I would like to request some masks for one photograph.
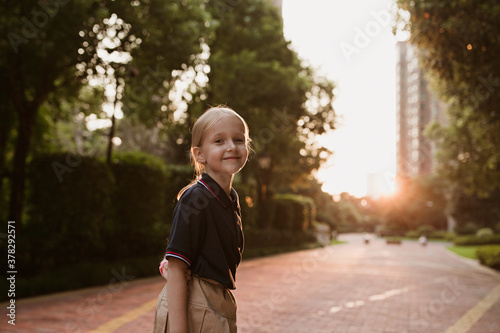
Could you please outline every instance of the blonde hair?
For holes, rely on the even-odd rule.
[[[249,129],[247,124],[241,116],[233,110],[224,106],[219,106],[217,107],[212,107],[205,111],[195,122],[192,129],[192,138],[190,152],[190,160],[195,170],[195,178],[186,186],[180,190],[177,196],[178,201],[184,192],[195,184],[201,177],[205,169],[204,165],[196,160],[194,153],[194,148],[201,146],[205,135],[209,129],[221,120],[225,116],[229,115],[238,118],[242,123],[244,127],[247,147],[250,152],[250,144],[251,140],[249,137]]]

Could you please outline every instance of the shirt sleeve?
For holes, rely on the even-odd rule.
[[[198,188],[191,188],[181,198],[174,209],[172,226],[166,253],[165,257],[167,260],[172,257],[179,259],[186,263],[189,268],[198,256],[200,248],[202,244],[206,230],[205,216],[208,205],[208,199],[204,194],[202,189]]]

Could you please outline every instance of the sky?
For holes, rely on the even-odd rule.
[[[378,174],[380,191],[387,194],[393,187],[392,180],[395,172],[396,158],[396,85],[395,79],[396,53],[395,49],[396,37],[392,34],[391,1],[383,0],[283,0],[284,35],[304,62],[315,68],[317,73],[331,79],[336,84],[334,107],[336,113],[339,117],[339,125],[332,134],[319,138],[320,143],[332,150],[334,154],[317,173],[317,177],[323,184],[323,190],[333,194],[345,192],[361,197],[367,194],[367,174]]]

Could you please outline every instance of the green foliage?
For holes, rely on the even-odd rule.
[[[408,231],[405,235],[405,237],[416,238],[423,236],[427,237],[429,239],[433,239],[452,240],[456,236],[454,233],[450,233],[445,230],[436,230],[434,226],[432,225],[420,225],[422,226],[418,226],[416,230],[412,230]]]
[[[128,151],[114,154],[112,163],[116,165],[127,165],[146,166],[161,172],[167,172],[167,167],[161,158],[143,152],[137,151]]]
[[[362,223],[363,218],[360,212],[352,200],[344,197],[339,201],[334,204],[334,214],[335,224],[339,232],[343,232],[358,231]]]
[[[422,230],[416,229],[418,230],[411,230],[405,233],[404,237],[416,239],[420,237],[421,236],[425,236],[429,239],[437,240],[452,241],[453,241],[457,234],[448,232],[445,230]]]
[[[185,1],[169,0],[141,0],[139,6],[125,5],[119,2],[109,3],[115,13],[131,26],[118,49],[124,48],[131,51],[132,60],[126,67],[122,65],[118,74],[124,80],[125,90],[123,97],[124,109],[125,114],[140,120],[150,126],[156,126],[160,123],[164,126],[170,126],[174,123],[173,114],[178,107],[169,94],[176,81],[179,77],[172,74],[173,70],[181,72],[195,69],[200,63],[198,55],[202,53],[202,43],[211,38],[213,29],[210,24],[212,20],[210,14],[205,8],[206,0],[189,0]],[[181,101],[191,98],[184,95]],[[92,35],[88,30],[87,35]]]
[[[84,85],[76,93],[66,87],[59,88],[57,92],[49,94],[46,101],[40,107],[37,122],[34,131],[33,138],[38,144],[32,147],[32,154],[54,153],[62,151],[85,156],[97,156],[105,151],[107,129],[100,129],[92,131],[87,128],[86,118],[92,115],[97,116],[103,115],[102,108],[104,87],[95,87],[88,85]]]
[[[158,263],[161,259],[156,256],[150,256],[148,257],[131,257],[115,262],[106,262],[97,260],[90,262],[82,262],[67,266],[60,267],[23,277],[16,280],[16,290],[18,297],[22,298],[63,291],[77,289],[94,286],[102,286],[111,292],[120,290],[125,286],[121,283],[128,283],[138,278],[148,277],[158,273]],[[117,277],[126,278],[122,281],[118,281]],[[6,299],[6,294],[1,296],[2,299]]]
[[[500,234],[490,236],[486,237],[479,237],[475,235],[459,236],[457,236],[454,240],[454,244],[458,246],[479,245],[500,244]]]
[[[482,228],[478,230],[477,229],[475,236],[479,238],[489,238],[493,236],[494,234],[493,230],[490,228]]]
[[[430,237],[430,235],[434,232],[436,228],[432,225],[429,225],[426,224],[418,226],[417,231],[418,232],[420,233],[420,236]]]
[[[488,245],[486,246],[480,246],[476,251],[476,257],[479,259],[480,263],[489,267],[500,270],[500,245]]]
[[[453,208],[453,214],[456,218],[457,224],[456,232],[460,234],[469,234],[474,233],[481,228],[488,228],[496,230],[498,223],[500,220],[500,207],[498,203],[500,199],[500,190],[497,190],[491,193],[489,197],[485,198],[480,198],[475,195],[466,194],[462,191],[457,190],[454,195],[451,203]]]
[[[430,177],[410,180],[394,195],[390,197],[381,199],[379,203],[380,207],[380,213],[389,228],[401,235],[410,230],[418,230],[422,228],[421,232],[426,233],[432,229],[439,230],[446,229],[447,223],[445,213],[446,202],[443,190],[444,187],[440,180],[436,178]]]
[[[387,237],[386,240],[386,244],[393,245],[401,245],[402,243],[402,238],[398,237]]]
[[[310,230],[306,231],[301,231],[285,229],[267,229],[263,230],[254,228],[249,230],[245,230],[245,251],[249,250],[251,252],[252,250],[261,249],[292,246],[298,246],[301,244],[317,242],[315,236]]]
[[[58,153],[36,156],[31,162],[29,168],[29,182],[28,211],[29,219],[20,227],[25,231],[19,234],[22,238],[19,242],[23,244],[25,256],[20,258],[23,264],[31,267],[36,271],[41,268],[48,269],[77,263],[84,259],[99,255],[107,247],[103,242],[103,236],[106,232],[112,217],[112,196],[114,185],[114,180],[113,176],[105,164],[94,159],[67,154]]]
[[[115,154],[111,167],[116,183],[113,199],[115,214],[114,222],[110,229],[112,231],[108,236],[108,244],[114,244],[108,249],[110,258],[122,259],[138,253],[145,255],[153,255],[159,251],[165,243],[165,237],[168,225],[166,215],[166,192],[169,176],[162,160],[153,156],[138,152],[130,152],[126,153]]]
[[[168,202],[174,203],[180,190],[187,185],[194,179],[195,175],[193,167],[189,165],[167,165],[167,170],[170,175],[169,182],[167,188],[167,196],[166,198]],[[170,213],[169,217],[172,215]]]
[[[431,239],[436,239],[449,241],[453,241],[457,235],[453,232],[449,232],[445,230],[437,230],[433,232],[432,232],[429,237]]]
[[[182,186],[187,184],[192,175],[192,167],[174,166],[166,167],[160,158],[138,152],[116,154],[110,167],[99,159],[60,153],[39,155],[32,160],[29,167],[29,189],[27,217],[18,234],[18,242],[23,245],[16,254],[19,265],[31,267],[37,274],[29,276],[20,275],[20,283],[26,296],[36,294],[105,283],[113,263],[119,260],[122,264],[132,262],[127,268],[141,276],[156,273],[156,264],[166,244],[165,238],[170,228],[172,211],[175,204],[173,199]],[[130,258],[137,257],[155,259],[147,261],[149,268],[142,264],[135,264]],[[52,283],[41,283],[48,278]]]
[[[278,194],[273,200],[273,209],[274,217],[271,225],[278,230],[295,231],[303,231],[309,229],[315,217],[315,208],[313,200],[310,198],[302,196],[290,194]]]
[[[452,184],[468,192],[465,193],[485,197],[500,186],[500,173],[498,172],[500,156],[498,148],[500,144],[500,114],[497,109],[500,102],[500,57],[500,42],[499,36],[500,2],[493,0],[479,2],[475,0],[424,0],[420,1],[406,0],[398,0],[400,8],[409,12],[410,16],[405,29],[411,33],[410,42],[418,47],[422,66],[430,76],[434,86],[448,104],[449,123],[445,126],[434,125],[430,130],[430,136],[438,145],[438,172]]]
[[[311,137],[317,134],[322,134],[335,127],[335,116],[332,105],[334,85],[327,80],[316,78],[312,70],[302,65],[300,60],[283,36],[282,20],[275,9],[268,0],[241,1],[229,10],[224,11],[224,1],[209,1],[207,8],[218,23],[215,32],[215,38],[208,43],[210,50],[207,96],[207,103],[211,105],[226,104],[240,113],[249,125],[251,134],[257,154],[264,151],[273,156],[270,172],[270,187],[307,181],[307,177],[329,154],[329,150],[311,143]],[[257,160],[249,161],[249,167],[242,170],[246,178],[259,178]]]
[[[143,0],[127,2],[92,0],[37,2],[23,0],[19,1],[1,1],[0,6],[0,28],[8,34],[0,40],[0,47],[7,55],[0,60],[1,83],[3,87],[0,97],[7,102],[3,105],[1,118],[9,127],[0,127],[0,176],[5,177],[4,169],[12,169],[11,217],[20,221],[23,201],[26,162],[33,151],[30,141],[43,138],[46,132],[55,128],[48,120],[58,111],[70,112],[54,117],[69,119],[79,114],[82,105],[77,98],[82,86],[87,85],[92,80],[103,85],[113,85],[116,90],[116,97],[125,103],[123,108],[126,113],[136,113],[136,118],[145,119],[156,125],[162,117],[168,115],[163,108],[168,103],[159,96],[169,96],[168,92],[172,86],[172,70],[186,69],[202,50],[201,43],[209,34],[206,22],[208,15],[204,8],[204,0],[175,1]],[[54,105],[66,103],[75,105],[55,109]],[[99,118],[102,112],[100,108],[92,111]],[[109,102],[108,97],[101,94],[101,102]],[[12,151],[15,151],[13,160],[7,158]],[[168,118],[172,116],[173,110],[169,108]]]

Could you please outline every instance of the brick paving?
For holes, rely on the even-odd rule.
[[[238,270],[237,279],[238,288],[234,293],[238,302],[238,327],[240,333],[327,333],[402,333],[406,332],[487,333],[500,332],[500,302],[496,296],[487,307],[485,298],[497,295],[495,291],[500,284],[500,273],[459,257],[446,250],[443,244],[431,243],[425,248],[414,242],[405,242],[401,245],[387,245],[383,240],[375,239],[366,246],[359,235],[341,235],[339,239],[348,240],[346,244],[245,261]],[[100,332],[151,332],[155,309],[137,312],[141,306],[155,299],[163,286],[162,277],[134,280],[121,270],[122,281],[118,279],[106,286],[18,301],[15,328],[8,324],[3,311],[0,332],[87,332],[100,328]],[[102,326],[117,318],[123,320],[111,328]],[[462,327],[452,326],[463,321],[464,316],[470,319]]]

